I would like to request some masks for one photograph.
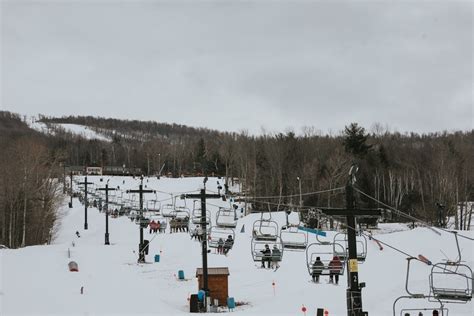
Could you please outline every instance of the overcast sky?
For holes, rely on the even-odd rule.
[[[1,0],[1,61],[0,65],[1,109],[29,115],[87,115],[177,123],[222,130],[260,133],[263,128],[269,131],[284,131],[291,127],[298,133],[303,126],[313,126],[324,133],[338,131],[351,122],[358,122],[369,130],[376,121],[397,131],[423,132],[473,129],[473,5],[471,1],[178,1],[111,1],[74,0],[39,1]]]

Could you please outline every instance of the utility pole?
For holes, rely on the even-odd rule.
[[[85,207],[85,216],[84,229],[87,230],[88,228],[87,216],[88,206],[88,188],[88,184],[94,184],[91,182],[87,182],[87,176],[86,174],[84,182],[78,183],[84,185],[84,191],[85,195],[84,199],[85,199],[84,203]]]
[[[116,190],[116,188],[109,188],[108,184],[110,180],[109,178],[106,183],[105,188],[100,188],[96,190],[103,191],[105,191],[105,220],[106,218],[105,225],[105,245],[110,245],[109,239],[108,222],[109,224],[108,218],[109,220],[109,210],[108,205],[109,207],[108,200],[108,192]]]
[[[206,199],[221,199],[223,196],[219,194],[206,194],[205,185],[207,181],[207,176],[204,180],[204,189],[201,189],[199,194],[186,194],[181,196],[181,198],[200,199],[201,201],[201,220],[200,224],[202,229],[201,243],[202,249],[202,257],[203,279],[203,286],[202,290],[206,292],[206,297],[209,297],[208,276],[208,271],[207,256],[208,252],[207,247],[207,236],[206,213]],[[206,305],[205,303],[205,308],[207,308]]]
[[[356,239],[356,226],[354,213],[355,205],[355,201],[353,191],[353,184],[355,183],[356,179],[355,175],[358,168],[357,166],[352,166],[350,172],[349,179],[346,185],[346,207],[348,211],[347,220],[347,230],[349,254],[348,265],[348,283],[349,287],[346,292],[348,311],[348,316],[368,315],[369,314],[362,311],[362,294],[361,292],[362,288],[359,284],[358,273],[357,244]]]
[[[72,208],[73,206],[73,173],[71,169],[70,174],[70,199],[69,208]]]
[[[66,166],[64,162],[63,163],[63,194],[66,194],[67,193],[66,186]]]
[[[145,263],[145,248],[143,236],[143,228],[142,222],[144,218],[143,213],[143,194],[146,193],[156,193],[156,191],[152,190],[144,190],[143,187],[143,176],[140,177],[141,181],[138,190],[127,190],[126,193],[138,193],[139,195],[139,219],[140,233],[139,254],[138,263]]]
[[[303,206],[302,195],[301,178],[300,177],[297,177],[297,179],[299,183],[299,204],[300,208]]]
[[[368,316],[368,312],[364,312],[362,306],[362,288],[365,287],[365,283],[359,283],[358,272],[357,246],[356,235],[356,216],[361,216],[378,217],[382,216],[382,211],[379,209],[366,209],[356,208],[353,186],[356,181],[355,177],[358,167],[354,165],[350,168],[349,179],[345,187],[346,199],[346,209],[334,208],[317,208],[323,213],[330,216],[345,216],[347,221],[347,232],[348,256],[347,264],[348,276],[348,287],[346,291],[347,311],[347,316]]]

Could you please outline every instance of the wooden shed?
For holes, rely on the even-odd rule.
[[[217,298],[219,306],[227,306],[228,290],[228,281],[229,271],[227,267],[216,267],[214,268],[208,268],[208,283],[210,294],[212,301]],[[196,276],[198,279],[198,290],[203,288],[203,268],[197,268],[196,272]]]

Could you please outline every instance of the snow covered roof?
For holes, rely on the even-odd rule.
[[[214,268],[208,268],[208,275],[228,275],[230,274],[228,268],[226,267],[216,267]],[[203,269],[201,268],[197,268],[196,271],[196,276],[202,275],[203,273]]]

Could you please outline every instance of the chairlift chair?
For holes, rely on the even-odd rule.
[[[346,233],[338,233],[334,236],[333,243],[333,247],[334,255],[339,256],[342,260],[346,261],[349,255],[348,250],[348,242]],[[366,261],[365,260],[367,255],[367,240],[364,235],[359,235],[361,236],[356,236],[357,258],[358,262],[362,263]]]
[[[162,216],[167,217],[172,217],[174,216],[176,212],[175,213],[174,205],[172,204],[167,204],[163,205],[161,213],[162,213]]]
[[[433,312],[434,310],[438,311],[439,315],[446,316],[448,315],[448,309],[444,307],[443,301],[431,295],[427,295],[420,293],[414,293],[410,291],[409,286],[410,265],[412,260],[417,259],[410,256],[407,260],[407,268],[405,286],[405,290],[408,295],[404,295],[397,298],[394,302],[392,308],[393,312],[393,316],[397,316],[396,307],[397,303],[403,300],[412,299],[417,299],[424,300],[430,302],[438,303],[440,307],[409,308],[405,307],[400,310],[400,316],[405,316],[406,313],[417,312],[429,311]]]
[[[280,236],[283,246],[286,250],[301,251],[305,250],[308,244],[308,236],[306,232],[300,231],[299,232],[298,227],[289,226],[285,229],[281,228]]]
[[[318,274],[324,276],[328,276],[331,274],[331,270],[329,267],[330,262],[332,261],[334,256],[332,244],[323,244],[316,242],[317,243],[312,243],[307,246],[306,251],[306,263],[308,272],[311,277],[314,271],[314,264],[318,257],[319,257],[324,267],[317,269],[322,273]],[[345,269],[345,264],[343,260],[339,258],[341,262],[342,266],[341,270],[336,274],[340,275],[344,275]]]
[[[278,250],[279,250],[280,255],[278,256],[271,256],[271,261],[281,261],[283,256],[284,250],[283,245],[279,236],[276,236],[276,238],[272,240],[258,239],[254,237],[252,238],[251,245],[251,251],[252,257],[255,262],[261,262],[264,256],[262,252],[265,248],[266,245],[268,245],[271,251],[273,249],[276,244]]]
[[[455,261],[447,261],[439,263],[433,265],[429,278],[430,282],[430,293],[434,299],[449,303],[466,303],[472,299],[474,280],[474,275],[471,268],[467,265],[461,262],[461,253],[457,236],[457,232],[452,232],[455,236],[458,253],[458,259]]]
[[[161,206],[161,202],[155,199],[156,200],[151,200],[147,201],[147,207],[148,211],[156,212],[160,212]]]
[[[233,208],[229,208],[219,207],[219,209],[216,215],[216,226],[227,228],[235,228],[237,225],[237,219],[236,210]]]
[[[232,238],[235,242],[235,233],[234,229],[218,227],[214,226],[215,227],[211,227],[208,231],[208,247],[211,248],[218,248],[218,243],[221,238],[225,243],[225,240],[229,237],[227,236],[232,236]]]
[[[193,200],[193,209],[191,213],[191,222],[194,224],[201,224],[202,216],[202,212],[200,204],[202,202],[199,200]],[[209,226],[211,222],[211,212],[208,210],[206,210],[205,215],[206,216],[205,221],[207,226]]]
[[[256,220],[253,225],[253,231],[252,229],[253,238],[259,241],[275,241],[280,238],[278,233],[279,231],[279,227],[277,222],[275,221],[269,220],[265,220],[259,219],[261,220]]]

